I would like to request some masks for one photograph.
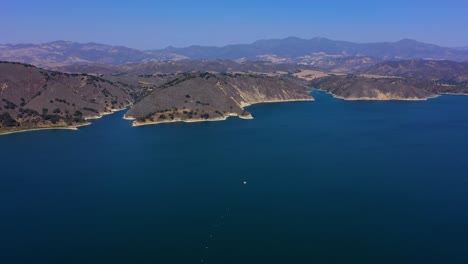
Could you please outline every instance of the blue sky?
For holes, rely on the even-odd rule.
[[[391,1],[339,1],[335,0],[321,1],[290,0],[286,1],[262,1],[258,0],[216,1],[207,0],[189,1],[178,0],[166,1],[149,0],[118,1],[97,1],[83,0],[79,1],[31,0],[1,0],[0,11],[0,43],[38,43],[56,40],[67,40],[81,42],[96,42],[145,49],[161,48],[170,45],[176,46],[201,45],[221,45],[243,43],[249,43],[259,39],[280,38],[291,36],[310,38],[317,36],[358,42],[394,41],[404,38],[410,38],[446,46],[461,46],[468,47],[468,1],[430,1],[395,0]]]

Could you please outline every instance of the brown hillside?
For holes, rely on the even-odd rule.
[[[267,102],[313,100],[305,87],[290,81],[285,78],[248,74],[222,74],[200,73],[188,73],[180,75],[175,79],[151,93],[133,106],[125,116],[137,119],[134,124],[174,121],[192,121],[224,119],[228,116],[239,116],[249,118],[250,114],[244,110],[244,106]]]
[[[0,113],[2,117],[0,121],[0,131],[56,126],[76,126],[84,123],[86,118],[94,117],[117,110],[122,109],[133,102],[133,98],[118,85],[104,79],[88,75],[68,74],[40,69],[30,65],[18,63],[0,62]]]

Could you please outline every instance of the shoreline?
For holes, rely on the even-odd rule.
[[[441,95],[437,95],[433,96],[424,98],[401,98],[381,99],[367,97],[357,98],[347,98],[336,96],[334,96],[334,98],[347,101],[390,101],[415,101],[413,102],[420,101],[425,101],[439,97]]]
[[[181,122],[186,123],[209,122],[224,121],[231,117],[237,117],[246,120],[251,120],[255,118],[250,114],[246,116],[244,116],[234,113],[230,114],[224,116],[224,117],[208,119],[180,119],[174,120],[154,121],[150,122],[140,123],[135,122],[136,118],[134,117],[128,117],[124,115],[123,119],[127,120],[132,121],[132,127],[137,127],[142,126],[162,124],[168,123],[172,123]],[[298,102],[311,102],[316,100],[312,97],[310,98],[297,99],[279,100],[271,100],[250,104],[245,105],[241,106],[242,108],[261,104],[279,103]]]
[[[77,128],[87,126],[92,124],[91,122],[87,122],[87,123],[80,125],[73,126],[69,126],[45,127],[34,128],[28,129],[24,129],[13,131],[4,132],[0,132],[0,136],[13,134],[20,133],[30,132],[34,131],[49,130],[71,130],[75,131],[80,130]]]
[[[439,95],[448,95],[463,96],[468,96],[468,94],[466,93],[442,93]]]
[[[382,99],[366,97],[358,98],[347,98],[340,96],[334,94],[328,91],[317,89],[315,89],[316,91],[323,92],[332,96],[333,98],[346,101],[378,101],[382,102],[387,101],[427,101],[427,100],[436,98],[441,96],[443,94],[437,94],[433,96],[422,98],[402,98],[386,99]]]
[[[114,114],[114,113],[122,111],[127,109],[129,105],[128,105],[121,109],[111,109],[111,111],[109,112],[105,112],[97,114],[99,115],[93,116],[85,117],[85,120],[96,120],[108,115]]]
[[[238,117],[244,119],[252,119],[254,118],[250,115],[246,117],[242,117],[238,115],[234,114],[230,114],[223,117],[208,119],[189,119],[185,120],[179,119],[159,121],[155,121],[142,123],[138,123],[132,122],[132,127],[138,127],[142,126],[153,125],[169,123],[176,123],[178,122],[187,123],[211,122],[223,121],[227,120],[230,117]],[[131,118],[126,118],[126,120],[131,120]]]
[[[130,104],[121,109],[113,109],[109,112],[99,113],[99,115],[87,117],[84,119],[89,122],[78,125],[68,126],[56,126],[22,129],[11,131],[0,132],[0,136],[21,133],[44,130],[72,130],[76,131],[81,127],[92,125],[91,121],[96,120],[108,115],[127,110]],[[241,119],[250,120],[255,119],[250,113],[246,117],[235,113],[231,113],[222,117],[209,119],[184,119],[168,120],[140,123],[136,123],[136,118],[132,117],[127,117],[124,113],[123,118],[125,120],[132,121],[132,127],[135,127],[160,124],[181,122],[186,123],[211,122],[224,121],[231,117],[237,117]],[[388,101],[428,101],[426,100],[437,98],[444,95],[468,96],[466,93],[442,93],[432,96],[424,98],[405,98],[381,99],[365,97],[361,98],[345,98],[324,90],[314,88],[313,90],[331,95],[335,99],[346,101],[375,101],[379,102]],[[243,105],[242,108],[257,105],[275,103],[305,102],[310,102],[317,101],[312,97],[310,98],[279,100],[271,100],[248,104]]]
[[[255,105],[263,104],[278,103],[282,103],[299,102],[311,102],[315,101],[315,98],[311,97],[312,98],[295,99],[279,100],[271,100],[255,103],[242,105],[241,107],[247,107]]]
[[[20,133],[30,132],[44,130],[71,130],[75,131],[79,130],[78,128],[86,126],[93,125],[91,121],[99,119],[107,115],[110,115],[127,109],[129,105],[128,104],[125,108],[119,109],[112,109],[111,112],[99,113],[101,115],[97,116],[93,116],[87,117],[85,119],[86,123],[81,124],[77,125],[67,126],[59,126],[41,127],[22,129],[11,131],[0,132],[0,136],[13,134]]]

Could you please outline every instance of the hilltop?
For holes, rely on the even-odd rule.
[[[0,131],[11,131],[47,127],[76,127],[87,123],[87,119],[96,117],[122,109],[133,102],[133,97],[118,85],[98,77],[82,74],[68,74],[40,69],[28,64],[0,62]]]
[[[245,74],[214,74],[206,73],[186,73],[181,75],[155,90],[132,107],[126,114],[126,118],[135,120],[133,125],[180,121],[188,122],[210,120],[223,120],[230,116],[238,116],[242,118],[252,118],[250,114],[243,108],[253,104],[261,103],[291,101],[313,101],[306,88],[286,78],[261,75]]]
[[[432,60],[415,59],[411,60],[393,61],[384,62],[374,65],[360,72],[368,74],[373,74],[391,76],[398,76],[408,78],[412,78],[424,80],[457,83],[468,83],[468,62],[459,62],[440,60]]]
[[[355,75],[330,75],[330,76],[318,78],[311,82],[314,87],[332,94],[338,98],[348,100],[423,100],[433,97],[437,94],[430,90],[436,90],[434,89],[424,89],[430,86],[434,86],[434,84],[418,82],[410,79],[386,77],[370,77]]]
[[[465,82],[461,83],[457,83],[452,81],[445,81],[441,79],[434,80],[430,78],[413,78],[394,76],[390,76],[371,74],[343,74],[339,75],[330,73],[309,71],[309,72],[295,74],[299,77],[310,81],[310,84],[314,87],[332,94],[337,98],[348,100],[423,100],[431,98],[441,94],[468,94],[468,86]],[[405,75],[402,71],[401,75]]]

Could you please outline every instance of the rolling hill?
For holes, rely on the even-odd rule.
[[[126,91],[116,84],[98,77],[82,74],[68,74],[40,69],[28,64],[0,62],[0,128],[1,132],[46,127],[76,127],[87,123],[86,119],[97,117],[107,113],[122,109],[133,102],[133,98]]]
[[[214,74],[206,73],[187,73],[181,74],[176,78],[155,90],[137,103],[126,113],[126,118],[135,119],[134,125],[181,121],[191,122],[209,120],[223,120],[229,116],[238,116],[242,118],[251,118],[250,113],[243,109],[247,106],[259,103],[293,101],[309,101],[313,100],[305,87],[291,81],[286,78],[247,74]]]
[[[362,71],[363,73],[393,76],[397,76],[409,78],[413,78],[433,81],[437,81],[455,83],[464,83],[468,82],[468,62],[459,62],[440,60],[442,61],[415,59],[411,60],[393,61],[384,62],[374,65],[369,68]]]

